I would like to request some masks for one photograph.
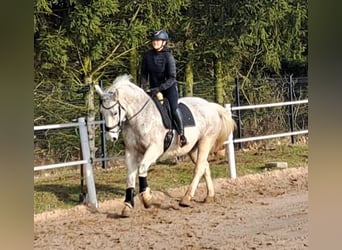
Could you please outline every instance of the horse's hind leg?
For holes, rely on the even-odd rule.
[[[213,200],[215,194],[214,192],[214,188],[211,176],[211,173],[209,164],[206,159],[205,169],[204,176],[206,182],[207,188],[207,196],[205,200],[205,202],[209,202]],[[198,151],[197,148],[196,149],[191,151],[189,154],[190,157],[194,164],[198,163],[197,162]]]
[[[214,196],[214,189],[212,181],[210,169],[209,164],[208,163],[207,166],[205,168],[204,177],[206,182],[208,193],[207,191],[207,196],[205,200],[207,202],[213,200]],[[190,158],[195,165],[197,162],[198,152],[197,147],[190,152],[189,153]]]
[[[199,142],[197,153],[197,158],[195,154],[197,152],[195,151],[191,152],[190,155],[191,159],[195,162],[196,165],[194,171],[194,175],[191,183],[186,193],[182,199],[179,204],[182,206],[190,206],[190,202],[192,198],[193,198],[199,182],[204,173],[207,186],[207,191],[208,189],[206,201],[210,201],[209,197],[214,197],[214,191],[213,184],[211,178],[209,166],[209,164],[207,160],[209,154],[210,148],[210,142],[203,140],[200,144]]]
[[[190,156],[190,158],[195,165],[197,163],[198,151],[197,147],[196,147],[190,151],[188,155]]]
[[[210,168],[209,163],[206,166],[204,176],[206,182],[207,188],[207,195],[204,201],[206,202],[210,202],[214,201],[215,192],[214,191],[214,186],[212,181]]]

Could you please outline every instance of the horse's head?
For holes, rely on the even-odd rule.
[[[95,85],[96,92],[98,93],[101,99],[101,106],[100,111],[105,121],[105,126],[107,133],[107,138],[113,141],[118,140],[122,125],[126,118],[126,111],[120,103],[118,91],[116,89],[114,92],[108,91],[110,92],[104,92],[99,85]]]

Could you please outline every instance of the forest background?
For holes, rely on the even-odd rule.
[[[93,86],[101,81],[105,87],[110,85],[116,76],[125,73],[131,74],[133,82],[139,83],[139,71],[141,56],[150,46],[149,38],[154,30],[165,29],[169,34],[171,39],[169,44],[175,57],[177,65],[177,76],[181,96],[199,96],[219,104],[234,103],[235,80],[239,80],[241,98],[246,105],[283,101],[288,98],[287,84],[289,75],[300,84],[307,75],[308,33],[308,0],[302,0],[227,0],[197,1],[181,0],[149,1],[127,0],[34,0],[34,125],[67,123],[84,116],[90,121],[98,120],[98,99]],[[61,160],[66,160],[78,157],[79,141],[77,133],[72,129],[60,131],[51,131],[35,132],[35,152],[37,156],[47,156]],[[244,112],[245,134],[277,129],[281,127],[286,128],[288,112],[280,107],[272,110]],[[87,125],[93,158],[97,151],[99,126]],[[296,117],[296,125],[303,129],[307,126],[307,107],[295,109]],[[297,99],[307,98],[307,79],[304,86],[300,86],[295,93]],[[118,144],[110,150],[121,152],[123,145]]]

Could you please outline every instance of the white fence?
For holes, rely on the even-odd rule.
[[[83,159],[78,161],[74,161],[56,164],[52,164],[39,166],[34,166],[34,171],[64,167],[65,167],[83,164],[83,172],[86,173],[86,177],[87,189],[88,193],[86,198],[86,202],[94,207],[98,207],[92,165],[90,154],[89,142],[85,118],[78,118],[78,123],[60,124],[41,126],[34,126],[34,131],[41,130],[54,129],[58,129],[72,127],[79,127],[81,144],[82,157]],[[223,142],[227,145],[228,160],[229,164],[230,176],[233,180],[237,177],[236,170],[234,147],[234,143],[244,142],[257,140],[274,138],[295,135],[303,134],[307,134],[309,130],[304,130],[292,132],[269,135],[237,139],[233,140],[233,134],[230,135],[227,141]],[[308,103],[308,100],[298,101],[277,103],[256,105],[243,106],[237,107],[233,107],[229,104],[225,106],[231,116],[231,111],[240,110],[253,109],[257,108],[281,106]],[[94,124],[98,124],[103,123],[103,121],[95,121]],[[111,159],[109,158],[96,159],[96,161]]]
[[[236,174],[236,169],[234,149],[234,143],[237,143],[258,140],[275,138],[294,135],[304,134],[308,134],[308,130],[300,130],[302,131],[298,131],[269,135],[261,136],[245,138],[235,139],[234,141],[233,136],[233,134],[230,135],[227,141],[224,142],[224,144],[227,144],[227,150],[229,166],[230,174],[230,178],[235,179],[237,175]],[[258,108],[271,107],[291,105],[308,103],[308,99],[305,100],[296,101],[288,102],[284,102],[268,104],[252,105],[233,107],[232,108],[230,104],[225,105],[225,107],[231,116],[231,111],[240,110],[254,109]]]
[[[85,118],[78,118],[78,123],[61,124],[41,126],[34,126],[34,131],[40,130],[55,129],[74,127],[79,127],[81,145],[82,157],[83,159],[79,161],[75,161],[56,164],[43,165],[34,167],[34,171],[36,171],[56,168],[65,167],[83,164],[83,172],[85,173],[87,188],[86,203],[97,208],[98,204],[96,194],[94,178],[93,174],[93,170],[91,162],[90,151],[88,137],[87,129],[86,125]]]

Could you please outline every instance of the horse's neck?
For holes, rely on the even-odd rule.
[[[127,107],[127,111],[129,111],[127,115],[128,124],[134,127],[138,128],[139,132],[143,128],[149,128],[154,127],[156,128],[163,125],[159,112],[154,102],[147,94],[143,96],[140,92],[140,95],[130,97],[127,101],[132,100]]]
[[[133,123],[138,117],[142,116],[146,116],[152,111],[148,111],[152,108],[151,102],[153,104],[152,100],[148,95],[144,93],[139,92],[131,95],[127,95],[124,100],[125,104],[124,105],[127,112],[127,119],[132,121]]]
[[[163,130],[163,124],[161,118],[158,121],[159,112],[155,104],[151,98],[146,95],[146,98],[138,98],[134,97],[133,101],[129,104],[129,113],[127,116],[126,124],[124,127],[124,139],[126,148],[131,148],[142,147],[142,149],[146,149],[151,142],[151,140],[155,140]],[[151,139],[152,136],[155,139]]]

